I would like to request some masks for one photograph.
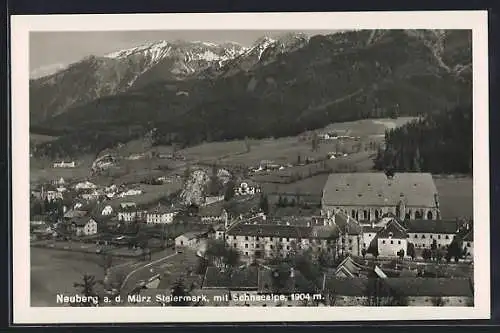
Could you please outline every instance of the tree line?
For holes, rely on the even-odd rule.
[[[397,128],[385,131],[385,148],[380,147],[374,160],[374,168],[378,170],[387,170],[403,172],[429,172],[437,174],[448,174],[457,173],[468,174],[472,173],[472,155],[473,151],[472,140],[472,105],[466,105],[455,108],[443,113],[429,115]]]

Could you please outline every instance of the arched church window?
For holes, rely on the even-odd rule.
[[[375,210],[375,219],[378,219],[379,217],[379,210]]]
[[[364,219],[367,220],[368,218],[368,210],[364,210]]]
[[[418,210],[415,212],[415,219],[421,219],[422,217],[422,212]]]
[[[356,211],[353,209],[351,212],[352,219],[353,218],[357,217],[356,216]]]
[[[433,219],[433,215],[432,211],[429,211],[427,214],[427,218],[428,220],[432,220]]]

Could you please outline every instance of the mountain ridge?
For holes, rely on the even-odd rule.
[[[425,31],[372,31],[360,30],[329,35],[318,35],[305,38],[294,36],[285,40],[264,38],[219,68],[210,67],[199,72],[199,77],[188,77],[180,81],[174,77],[139,84],[120,94],[101,98],[72,108],[68,111],[46,121],[43,125],[48,128],[78,132],[81,138],[92,137],[99,131],[115,131],[124,135],[109,141],[127,140],[126,128],[143,128],[135,134],[157,128],[156,143],[167,144],[177,141],[187,145],[203,141],[224,140],[247,136],[258,137],[294,135],[302,131],[322,127],[330,122],[355,120],[370,117],[381,117],[397,115],[417,115],[444,111],[471,95],[471,63],[470,31],[429,32]],[[56,151],[60,154],[70,150],[67,143],[51,142],[50,148],[42,148],[41,152]],[[78,138],[86,148],[94,150],[99,148],[84,142]],[[261,53],[261,44],[267,45]]]

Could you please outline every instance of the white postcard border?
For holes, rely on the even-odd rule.
[[[210,14],[144,14],[11,16],[12,108],[12,131],[13,259],[13,318],[15,324],[74,323],[124,323],[131,322],[158,323],[181,322],[199,323],[208,322],[273,322],[324,321],[434,320],[443,319],[488,319],[490,315],[490,235],[489,190],[488,48],[487,11],[435,11],[431,12],[366,12],[322,13],[254,13]],[[29,208],[29,85],[29,31],[106,31],[129,30],[324,30],[373,29],[404,29],[473,29],[473,43],[474,173],[474,275],[475,307],[467,307],[266,307],[190,307],[186,308],[120,307],[84,308],[30,307]]]

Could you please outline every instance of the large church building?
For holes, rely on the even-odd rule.
[[[336,211],[341,211],[359,221],[377,221],[385,214],[389,213],[393,214],[402,220],[408,219],[415,220],[423,219],[434,220],[439,219],[440,214],[438,192],[431,174],[427,173],[397,173],[391,176],[381,173],[338,173],[330,175],[323,190],[322,203],[322,214],[332,216]]]

